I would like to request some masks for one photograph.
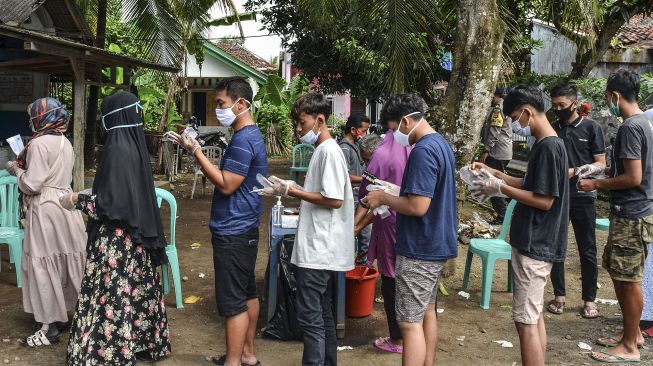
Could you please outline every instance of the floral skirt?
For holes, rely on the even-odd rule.
[[[132,243],[131,236],[121,229],[112,229],[102,226],[95,241],[87,249],[87,257],[85,273],[81,286],[79,299],[72,323],[67,355],[67,365],[136,365],[136,353],[146,351],[155,360],[170,354],[170,336],[159,274],[152,265],[148,252],[138,245]]]

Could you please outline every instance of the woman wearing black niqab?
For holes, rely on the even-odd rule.
[[[101,106],[103,127],[107,132],[107,138],[91,192],[68,195],[61,198],[63,207],[80,209],[89,216],[87,254],[88,259],[77,307],[72,325],[67,354],[68,365],[136,365],[136,359],[157,360],[170,354],[169,332],[161,283],[156,267],[168,261],[165,252],[166,242],[158,208],[140,112],[142,108],[137,97],[129,92],[121,92],[104,99]]]

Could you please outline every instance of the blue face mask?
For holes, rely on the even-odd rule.
[[[142,121],[141,123],[125,125],[121,125],[113,126],[109,128],[106,127],[105,121],[105,117],[106,117],[119,111],[133,107],[136,109],[136,113],[138,113],[138,111],[139,107],[142,111],[144,109],[143,108],[140,104],[140,102],[137,102],[130,105],[116,109],[112,111],[107,113],[101,117],[102,125],[105,131],[109,132],[108,131],[119,128],[126,128],[142,126],[143,125]]]

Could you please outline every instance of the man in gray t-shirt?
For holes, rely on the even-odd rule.
[[[617,189],[611,191],[612,205],[612,211],[614,215],[627,218],[639,218],[653,214],[653,167],[651,159],[653,152],[653,123],[645,114],[640,113],[626,119],[618,130],[612,152],[612,159],[614,167],[611,172],[611,177],[617,177],[625,173],[625,160],[641,160],[642,171],[641,182],[638,186],[627,189]]]
[[[601,351],[592,352],[591,357],[602,362],[639,362],[641,356],[637,346],[644,342],[639,329],[639,321],[641,316],[643,299],[641,284],[647,252],[647,243],[653,241],[653,168],[650,156],[653,152],[653,122],[642,112],[637,103],[640,86],[638,74],[627,70],[618,70],[607,79],[606,100],[612,114],[623,118],[624,123],[619,127],[613,149],[612,165],[607,179],[582,179],[578,184],[580,189],[587,192],[597,189],[610,189],[612,209],[608,241],[603,254],[603,266],[609,273],[613,281],[616,295],[623,313],[623,334],[621,339],[615,339],[611,337],[601,338],[596,343],[609,347]],[[603,171],[599,168],[591,168],[580,174],[581,178],[593,176]]]
[[[358,141],[367,134],[370,123],[369,117],[361,114],[352,114],[348,119],[345,128],[345,135],[339,143],[339,145],[344,155],[352,187],[355,203],[357,203],[358,193],[362,180],[362,176],[366,168],[360,153],[360,149],[358,145]],[[371,233],[371,225],[367,225],[360,233],[357,238],[356,263],[362,265],[366,264],[367,255]]]

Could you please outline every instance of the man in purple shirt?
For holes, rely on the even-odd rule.
[[[372,345],[382,351],[393,353],[403,353],[403,340],[396,317],[395,304],[395,261],[396,255],[395,251],[396,233],[396,211],[390,208],[390,215],[384,219],[379,215],[375,216],[360,204],[357,209],[355,220],[355,227],[356,233],[373,222],[367,261],[370,267],[376,258],[378,269],[382,276],[382,292],[389,330],[389,337],[382,337],[375,340]],[[385,139],[374,152],[368,164],[366,171],[377,178],[396,185],[401,186],[403,176],[409,153],[412,147],[403,147],[394,140],[393,131],[398,128],[397,122],[387,122]],[[359,190],[359,203],[368,193],[367,186],[371,183],[364,177]]]

